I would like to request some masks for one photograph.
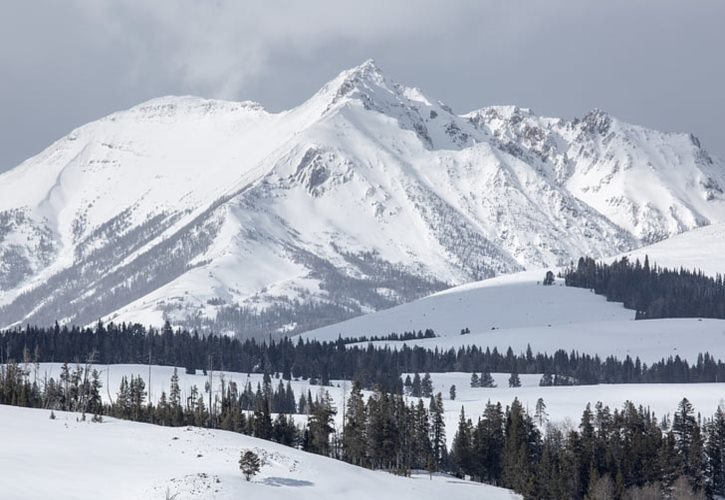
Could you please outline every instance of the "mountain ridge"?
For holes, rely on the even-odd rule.
[[[461,115],[417,89],[392,82],[370,60],[335,77],[307,101],[287,111],[269,113],[259,103],[219,101],[190,96],[156,98],[78,128],[0,178],[0,326],[29,322],[48,324],[56,320],[89,323],[101,318],[159,324],[164,321],[216,331],[292,333],[398,304],[456,284],[533,267],[560,265],[583,254],[602,257],[621,253],[693,228],[725,221],[725,170],[691,135],[656,132],[624,123],[597,109],[577,121],[540,117],[525,108],[492,106]]]

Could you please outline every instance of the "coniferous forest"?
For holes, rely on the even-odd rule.
[[[95,364],[150,364],[183,367],[190,370],[203,369],[225,370],[246,373],[277,372],[297,378],[314,378],[324,382],[332,379],[355,380],[368,390],[378,386],[388,392],[400,394],[403,389],[401,374],[420,372],[491,372],[524,374],[541,373],[552,380],[567,381],[567,385],[609,383],[681,383],[725,381],[725,363],[708,353],[703,353],[692,363],[675,356],[648,365],[638,359],[594,356],[583,353],[559,350],[553,353],[535,353],[529,348],[523,353],[515,353],[510,347],[504,352],[493,349],[470,346],[453,349],[431,349],[403,344],[397,348],[382,348],[371,345],[350,345],[344,338],[334,342],[283,339],[278,341],[261,342],[251,339],[243,341],[232,337],[200,334],[181,330],[173,331],[168,324],[161,330],[147,329],[139,325],[105,325],[99,322],[94,328],[55,326],[50,328],[26,327],[0,332],[0,363],[10,360],[36,362],[84,362],[91,358]]]
[[[650,264],[647,256],[642,264],[638,259],[634,263],[625,257],[610,264],[595,261],[587,256],[579,259],[576,267],[572,266],[563,273],[566,286],[592,289],[596,293],[605,296],[608,301],[622,302],[625,308],[636,310],[636,319],[676,318],[680,317],[725,318],[725,285],[721,274],[711,278],[698,271],[665,269]]]

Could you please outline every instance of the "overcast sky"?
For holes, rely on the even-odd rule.
[[[1,0],[0,11],[0,171],[13,166],[84,123],[159,95],[188,94],[237,100],[253,99],[273,111],[297,105],[340,71],[372,57],[388,76],[401,83],[420,87],[429,97],[444,101],[461,113],[490,104],[514,104],[529,107],[539,114],[567,117],[579,116],[597,106],[625,120],[658,129],[694,132],[711,152],[725,159],[725,1],[716,0],[530,1],[324,0],[271,0],[263,2],[231,0]]]

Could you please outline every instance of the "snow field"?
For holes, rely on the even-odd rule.
[[[439,498],[511,500],[521,498],[507,490],[442,476],[415,475],[411,478],[402,478],[385,472],[368,470],[240,434],[189,427],[171,428],[106,418],[103,423],[77,422],[78,414],[55,412],[56,419],[51,421],[47,410],[0,406],[0,427],[3,436],[0,457],[0,491],[4,500],[74,499],[147,500],[173,498],[177,500],[258,498],[268,500],[345,498],[351,500],[367,500],[371,498],[396,498],[402,500],[434,500]],[[245,482],[238,468],[240,452],[248,449],[255,451],[264,461],[260,473],[249,482]]]

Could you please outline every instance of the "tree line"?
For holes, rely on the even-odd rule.
[[[627,357],[622,360],[612,356],[603,359],[598,356],[560,350],[553,353],[533,353],[530,347],[517,355],[510,346],[505,352],[476,346],[443,349],[420,346],[376,347],[372,345],[349,345],[342,339],[332,342],[286,338],[278,341],[260,342],[252,339],[242,340],[225,336],[201,335],[183,330],[173,331],[168,324],[161,330],[145,328],[139,325],[105,325],[99,322],[94,328],[62,327],[41,328],[28,326],[0,332],[0,363],[9,361],[46,362],[85,361],[92,352],[95,364],[150,364],[185,367],[190,373],[202,368],[250,373],[281,373],[284,379],[296,378],[309,379],[327,385],[331,379],[359,381],[366,390],[379,385],[387,392],[401,394],[403,389],[402,373],[451,372],[450,371],[530,374],[541,372],[558,384],[717,382],[725,380],[725,364],[708,353],[701,354],[692,363],[675,356],[649,364]]]
[[[650,265],[647,255],[643,263],[638,260],[631,262],[626,256],[609,264],[595,261],[588,257],[583,257],[578,260],[576,267],[572,266],[563,272],[566,286],[592,289],[595,293],[605,296],[608,301],[622,302],[625,308],[636,310],[636,319],[675,318],[682,317],[725,318],[725,286],[722,275],[718,274],[714,277],[706,276],[700,271],[669,269]]]

